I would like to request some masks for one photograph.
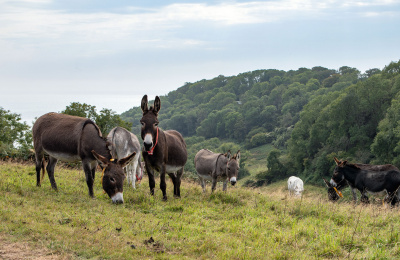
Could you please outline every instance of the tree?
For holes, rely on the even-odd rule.
[[[104,108],[100,111],[100,115],[96,110],[96,107],[85,103],[82,104],[78,102],[72,102],[67,108],[60,113],[71,115],[88,118],[94,121],[99,127],[102,132],[102,136],[107,136],[111,129],[117,126],[123,127],[130,131],[132,126],[129,122],[122,120],[120,116],[116,114],[116,112],[109,109]]]
[[[29,155],[29,150],[32,149],[32,137],[31,133],[30,128],[25,122],[21,122],[21,118],[19,114],[12,113],[8,110],[6,110],[0,107],[0,157],[4,157],[6,156],[13,157],[17,156],[27,158]]]
[[[383,72],[386,77],[389,77],[390,75],[399,74],[400,72],[400,60],[397,62],[392,62],[383,69]]]
[[[115,111],[113,111],[110,109],[103,108],[97,116],[95,120],[96,124],[98,125],[102,132],[103,136],[107,136],[107,135],[114,127],[119,126],[124,128],[130,131],[131,124],[128,122],[122,120],[119,115],[117,115]]]
[[[67,106],[65,110],[61,111],[61,113],[70,115],[82,117],[91,119],[95,121],[97,117],[96,106],[92,106],[85,103],[82,104],[78,102],[70,102],[72,103],[68,106]]]
[[[279,158],[281,154],[279,150],[274,150],[269,153],[269,154],[267,158],[267,167],[268,167],[267,171],[261,172],[256,176],[257,180],[262,182],[261,184],[274,182],[275,181],[282,179],[286,176],[287,171],[284,165],[280,162]]]

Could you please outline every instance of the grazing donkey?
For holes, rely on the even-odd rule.
[[[127,165],[134,157],[136,153],[133,153],[115,162],[113,162],[106,140],[102,138],[101,132],[97,125],[89,119],[75,116],[55,113],[48,113],[38,118],[32,128],[36,162],[37,186],[41,185],[40,171],[42,168],[42,179],[45,173],[44,164],[44,153],[49,154],[49,161],[46,167],[52,188],[57,190],[57,186],[54,177],[54,169],[58,160],[70,162],[78,161],[82,161],[90,197],[94,197],[93,186],[97,164],[98,162],[103,169],[102,184],[104,190],[112,200],[113,203],[123,203],[123,181],[125,177],[123,171],[123,167]]]
[[[132,161],[124,168],[127,175],[128,184],[132,182],[132,186],[135,190],[136,186],[135,185],[136,181],[140,182],[143,176],[143,165],[141,162],[140,144],[138,139],[135,135],[124,128],[120,127],[115,127],[108,133],[107,139],[111,144],[110,148],[112,157],[115,159],[123,158],[135,152],[136,154]]]
[[[301,196],[303,191],[304,191],[303,181],[298,177],[294,176],[291,176],[288,180],[288,187],[289,195],[295,194],[293,195],[297,196]]]
[[[352,164],[345,161],[338,160],[335,156],[336,166],[332,177],[330,183],[333,187],[337,187],[343,182],[347,182],[352,191],[354,202],[357,202],[357,197],[356,190],[359,190],[361,194],[361,201],[368,203],[369,201],[367,193],[377,194],[379,193],[388,194],[384,201],[390,201],[393,207],[400,199],[400,173],[397,167],[389,164],[383,165]]]
[[[238,175],[240,159],[240,149],[232,158],[229,150],[226,154],[219,153],[215,153],[209,150],[205,149],[201,149],[196,155],[194,161],[195,166],[197,174],[199,178],[204,192],[206,191],[206,187],[205,180],[212,180],[212,193],[216,188],[216,183],[223,180],[223,191],[227,191],[227,185],[228,179],[233,187],[236,184]]]
[[[156,96],[153,106],[148,107],[148,99],[146,94],[142,99],[141,104],[143,115],[140,121],[142,125],[141,132],[141,138],[144,140],[142,153],[146,169],[149,179],[150,193],[154,195],[155,182],[154,177],[154,170],[160,172],[160,188],[163,194],[163,200],[167,201],[165,176],[166,172],[170,177],[174,186],[174,196],[180,197],[180,192],[181,178],[187,158],[186,144],[181,134],[174,130],[163,131],[158,126],[158,113],[161,107],[160,97]]]

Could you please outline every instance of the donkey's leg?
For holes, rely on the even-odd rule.
[[[89,196],[94,197],[93,186],[94,180],[92,170],[92,166],[90,161],[84,161],[86,160],[82,161],[83,167],[83,169],[85,173],[86,181],[88,188],[89,192]]]
[[[154,171],[153,168],[149,166],[151,164],[147,162],[146,161],[145,165],[148,176],[149,182],[150,194],[153,195],[154,195],[155,183],[154,175]]]
[[[388,192],[388,204],[389,202],[391,203],[391,207],[394,207],[397,202],[397,192]]]
[[[203,191],[204,194],[206,191],[206,183],[204,178],[202,178],[199,176],[200,183],[202,187]]]
[[[223,191],[226,191],[227,189],[227,182],[229,181],[226,180],[224,181],[223,182]]]
[[[183,166],[181,169],[177,171],[177,174],[176,179],[174,185],[174,194],[176,197],[180,197],[180,193],[181,179],[182,176],[184,171],[184,170]]]
[[[167,185],[166,186],[165,176],[166,172],[165,165],[162,165],[160,171],[160,189],[162,190],[163,196],[163,200],[166,201],[167,201],[166,189]]]
[[[94,182],[95,179],[95,176],[96,170],[98,163],[97,165],[97,161],[92,161],[90,164],[92,177]]]
[[[136,180],[136,173],[135,175],[138,165],[138,160],[139,156],[137,155],[136,155],[131,163],[129,163],[127,167],[127,172],[128,170],[131,178],[132,186],[133,189],[136,189],[136,184],[135,186]]]
[[[364,193],[362,194],[361,195],[360,201],[363,203],[368,204],[369,204],[369,200],[368,196]]]
[[[37,186],[40,187],[41,185],[41,178],[40,173],[42,169],[43,171],[43,176],[45,172],[44,163],[44,161],[43,152],[36,152],[35,150],[36,171],[37,181]]]
[[[176,184],[177,176],[175,172],[173,173],[168,173],[169,177],[170,177],[172,182],[174,186],[174,196],[176,196],[176,186],[177,188]]]
[[[131,183],[130,177],[128,171],[128,166],[127,166],[123,168],[125,176],[126,176],[127,181],[128,185]]]
[[[47,167],[46,167],[48,174],[51,185],[51,187],[55,190],[57,190],[57,187],[56,182],[54,176],[54,172],[55,166],[57,162],[57,159],[51,156],[49,156],[49,161]]]
[[[213,175],[212,180],[212,192],[214,192],[216,188],[217,181],[217,177],[216,176],[214,177]]]
[[[357,195],[356,191],[357,191],[354,187],[350,187],[351,189],[351,190],[353,197],[354,203],[358,202],[357,201]]]

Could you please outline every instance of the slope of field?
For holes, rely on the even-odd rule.
[[[241,187],[228,187],[228,192],[222,192],[220,184],[214,194],[210,194],[210,184],[207,188],[207,193],[203,194],[199,185],[188,180],[182,183],[182,198],[174,200],[171,181],[167,183],[169,200],[164,203],[157,183],[155,197],[150,196],[146,177],[136,191],[125,184],[124,198],[126,203],[119,205],[113,205],[107,195],[102,192],[98,171],[95,183],[95,199],[89,198],[83,171],[56,167],[56,180],[59,188],[58,192],[51,190],[48,178],[43,179],[42,187],[36,187],[36,178],[33,164],[24,165],[0,162],[0,238],[8,242],[29,243],[32,247],[45,248],[49,255],[57,255],[63,258],[88,259],[269,259],[285,259],[364,258],[393,259],[398,257],[400,253],[399,235],[400,225],[399,208],[389,209],[377,202],[367,206],[355,206],[349,202],[332,203],[327,201],[326,191],[322,188],[305,185],[306,190],[302,199],[288,197],[284,182],[278,183],[258,189],[249,189]]]

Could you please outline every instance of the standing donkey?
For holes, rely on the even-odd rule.
[[[124,168],[127,175],[128,184],[131,183],[133,188],[136,188],[135,182],[138,181],[139,184],[143,175],[143,164],[141,163],[140,144],[138,139],[135,135],[124,128],[120,127],[115,127],[108,133],[107,139],[111,144],[109,148],[114,159],[118,159],[123,158],[135,152],[137,154],[130,163]]]
[[[239,170],[240,158],[240,149],[236,154],[232,156],[229,150],[226,154],[219,153],[215,153],[209,150],[205,149],[201,149],[196,155],[194,161],[195,166],[197,174],[204,192],[206,191],[206,187],[205,180],[212,180],[212,193],[216,188],[216,184],[219,180],[223,182],[223,191],[226,191],[227,187],[227,182],[229,181],[233,187],[236,184]]]
[[[123,181],[125,177],[123,171],[123,167],[127,165],[135,156],[135,152],[123,158],[113,161],[111,155],[107,141],[102,137],[101,132],[97,125],[90,119],[69,115],[54,113],[48,113],[38,118],[34,124],[32,130],[36,161],[37,186],[41,185],[40,172],[42,168],[43,173],[42,178],[45,172],[44,161],[44,153],[49,154],[49,161],[46,167],[52,188],[57,190],[57,186],[54,177],[54,169],[58,160],[70,162],[78,161],[82,161],[90,197],[94,197],[93,188],[96,167],[98,162],[103,169],[102,184],[104,190],[112,200],[113,203],[123,203]]]
[[[144,140],[142,153],[149,179],[150,193],[154,195],[155,182],[154,177],[154,170],[160,172],[160,188],[163,194],[163,200],[167,201],[165,176],[166,172],[170,177],[174,186],[174,196],[180,197],[180,192],[181,178],[187,158],[186,144],[181,134],[174,130],[163,131],[158,126],[158,113],[161,107],[160,97],[156,96],[153,106],[148,107],[148,100],[147,95],[144,95],[141,102],[141,108],[143,112],[143,115],[140,121],[142,125],[141,132],[141,138]]]

